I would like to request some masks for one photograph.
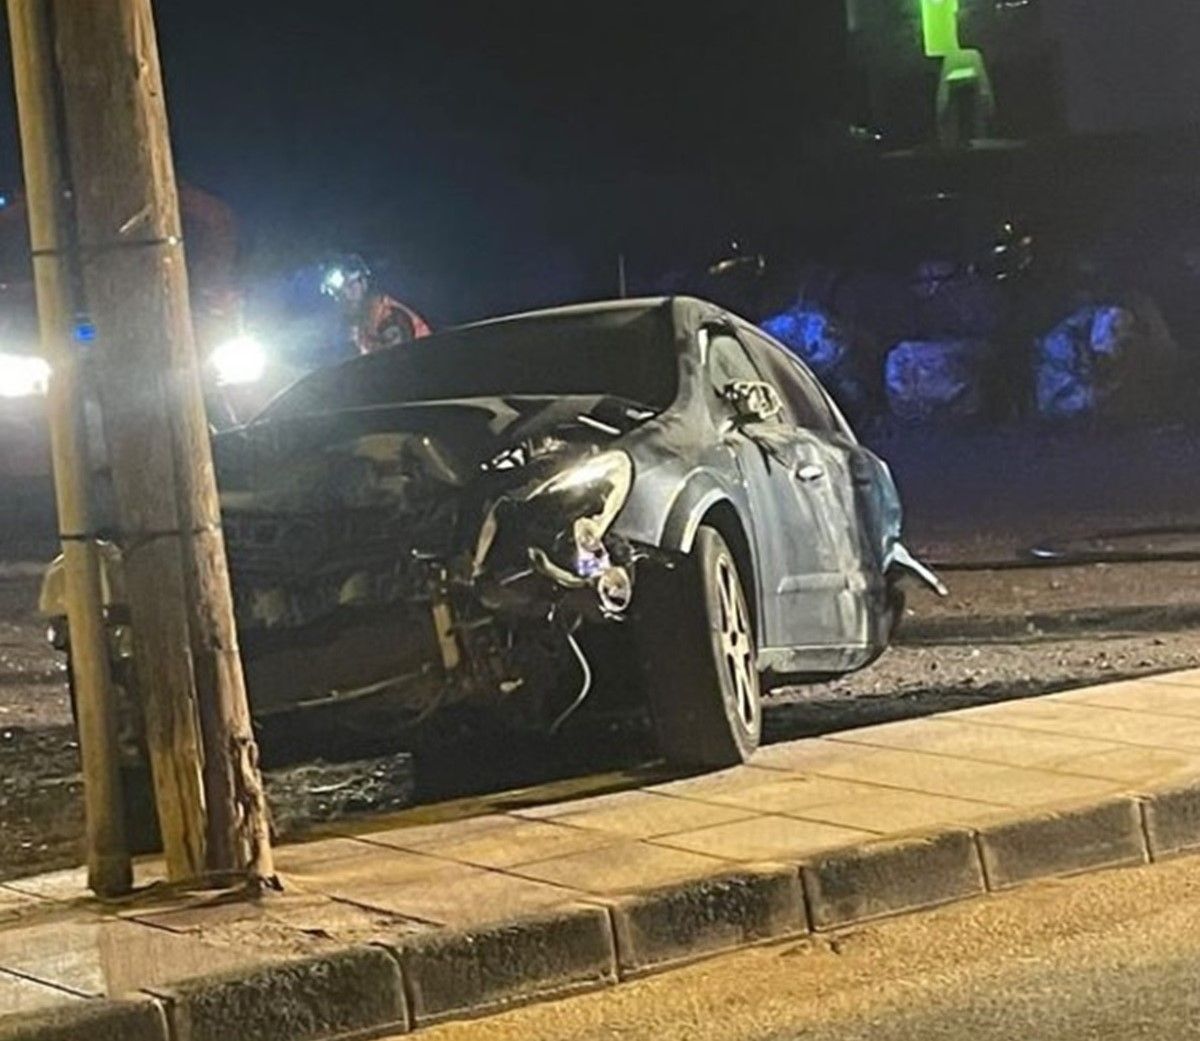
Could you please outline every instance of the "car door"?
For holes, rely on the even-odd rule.
[[[819,582],[835,601],[837,617],[835,642],[846,647],[865,646],[874,640],[874,606],[882,601],[882,578],[874,546],[878,540],[865,522],[860,500],[879,477],[870,464],[873,457],[859,445],[814,376],[798,360],[753,331],[746,336],[756,363],[766,372],[785,403],[789,420],[789,456],[796,484],[803,489],[822,534],[821,545],[823,555]],[[797,637],[803,637],[803,623],[797,626]]]
[[[725,447],[732,452],[746,488],[757,550],[763,614],[761,641],[764,648],[839,646],[843,640],[844,624],[839,596],[846,586],[820,492],[805,464],[808,460],[798,442],[808,438],[784,413],[762,421],[739,420],[726,395],[730,385],[742,381],[774,383],[763,368],[755,363],[740,334],[722,326],[707,330],[706,366],[710,404]]]

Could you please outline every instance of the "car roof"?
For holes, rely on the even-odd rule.
[[[506,323],[616,313],[624,311],[646,313],[669,305],[679,298],[667,296],[606,300],[569,305],[496,317],[455,327],[445,331],[485,328]]]

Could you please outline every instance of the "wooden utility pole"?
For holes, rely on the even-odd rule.
[[[125,839],[118,758],[117,729],[101,591],[99,551],[94,538],[89,496],[88,448],[83,413],[84,381],[73,335],[77,305],[71,254],[73,219],[69,183],[64,175],[57,86],[47,5],[26,0],[7,0],[42,347],[52,368],[48,400],[58,519],[62,542],[73,682],[83,770],[89,886],[100,895],[111,896],[130,891],[133,871]]]
[[[152,768],[170,878],[260,884],[274,880],[267,817],[238,648],[208,432],[192,328],[178,201],[151,0],[23,0],[50,4],[86,299],[95,326],[101,404],[116,495],[139,686],[143,695]]]

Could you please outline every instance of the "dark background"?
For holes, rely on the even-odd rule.
[[[694,251],[738,228],[803,181],[802,140],[812,125],[838,111],[844,86],[844,15],[841,0],[754,0],[567,3],[538,0],[398,0],[209,2],[161,0],[156,5],[179,175],[227,200],[241,217],[245,261],[260,272],[284,267],[333,249],[371,254],[390,286],[442,320],[615,291],[617,252],[628,249],[636,273],[640,242],[695,239]],[[0,179],[13,185],[19,173],[10,88],[2,97]]]
[[[1198,295],[1183,253],[1200,247],[1200,136],[1176,130],[1200,112],[1180,58],[1200,45],[1200,5],[1188,0],[1044,0],[997,8],[993,0],[963,0],[965,39],[989,47],[1001,104],[1001,133],[1040,143],[1022,153],[881,163],[848,154],[847,128],[877,119],[889,150],[930,138],[936,64],[921,57],[917,0],[862,0],[860,8],[896,25],[864,48],[870,61],[902,70],[868,88],[863,41],[848,37],[844,0],[621,0],[592,4],[528,0],[156,1],[180,177],[227,200],[240,219],[244,282],[251,285],[340,251],[364,252],[388,289],[440,324],[517,309],[616,294],[618,254],[625,254],[631,292],[710,291],[695,276],[734,239],[770,255],[779,303],[803,282],[794,270],[814,259],[846,272],[880,267],[911,270],[915,258],[990,249],[989,227],[1012,218],[1032,228],[1051,263],[1071,268],[1086,251],[1120,270],[1108,280],[1133,285],[1155,266],[1172,268],[1145,289],[1200,330],[1188,303]],[[0,188],[20,180],[11,88],[0,91]],[[925,200],[949,196],[949,215],[932,214]],[[1119,132],[1128,136],[1054,143],[1074,135]],[[881,98],[905,109],[908,117],[889,120]],[[9,83],[7,47],[2,47],[0,78]]]

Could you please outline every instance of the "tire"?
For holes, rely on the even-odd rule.
[[[760,745],[762,721],[762,695],[753,622],[733,552],[717,530],[703,525],[698,531],[693,550],[674,571],[645,577],[637,620],[638,648],[649,705],[660,750],[671,765],[720,769],[747,761]]]
[[[889,643],[896,637],[904,620],[907,602],[905,590],[899,585],[899,580],[892,576],[888,576],[887,583],[886,633]]]

